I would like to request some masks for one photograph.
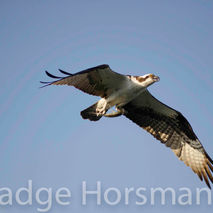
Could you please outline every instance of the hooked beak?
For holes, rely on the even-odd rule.
[[[153,80],[156,82],[160,81],[160,77],[156,76],[155,77],[154,75]]]

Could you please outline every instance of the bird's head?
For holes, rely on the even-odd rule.
[[[148,74],[141,76],[137,76],[136,79],[139,84],[144,87],[147,87],[156,82],[160,80],[160,79],[159,77],[154,75],[155,74]]]

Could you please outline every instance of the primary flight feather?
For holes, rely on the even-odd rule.
[[[213,170],[213,161],[207,153],[198,139],[189,123],[181,113],[162,103],[152,96],[146,88],[159,80],[159,77],[152,74],[147,74],[143,76],[139,76],[123,75],[115,72],[107,65],[99,65],[99,66],[87,69],[74,74],[69,73],[59,69],[61,73],[66,75],[66,77],[61,77],[55,76],[46,71],[46,74],[50,77],[55,79],[55,81],[49,82],[40,82],[45,84],[43,87],[50,85],[66,85],[73,86],[82,91],[89,94],[102,97],[99,101],[81,112],[81,116],[92,121],[98,121],[102,116],[109,117],[114,117],[124,115],[138,125],[154,136],[155,138],[163,143],[173,151],[175,155],[194,171],[202,181],[204,179],[208,187],[211,188],[209,180],[213,183],[213,178],[212,174]],[[117,107],[115,112],[109,113],[106,112],[113,106]]]

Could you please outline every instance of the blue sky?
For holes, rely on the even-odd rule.
[[[206,0],[171,1],[167,0],[155,1],[129,1],[125,0],[91,1],[20,0],[18,1],[0,1],[0,41],[1,49],[0,53],[1,75],[0,104],[0,125],[1,129],[0,140],[0,188],[9,187],[15,192],[17,188],[26,186],[29,179],[33,181],[33,188],[46,187],[51,187],[55,190],[63,186],[70,188],[73,193],[71,205],[64,207],[53,205],[51,212],[68,212],[72,210],[78,212],[130,212],[180,211],[189,212],[212,212],[212,206],[207,206],[204,202],[201,206],[192,205],[185,208],[178,206],[152,206],[148,204],[142,207],[131,204],[128,208],[122,203],[114,207],[103,206],[97,207],[92,199],[88,206],[82,207],[80,201],[81,184],[84,179],[91,187],[95,187],[97,181],[101,181],[105,188],[114,186],[122,190],[126,186],[139,187],[173,187],[177,189],[181,187],[188,187],[193,190],[197,187],[204,187],[194,173],[175,157],[173,153],[144,131],[130,121],[123,117],[111,119],[104,118],[95,123],[83,120],[79,112],[95,102],[98,98],[87,95],[71,87],[49,87],[39,90],[39,80],[48,80],[44,73],[45,69],[56,75],[58,67],[69,72],[75,72],[104,63],[109,64],[112,69],[123,74],[143,75],[147,73],[153,73],[160,76],[161,80],[150,88],[150,92],[157,98],[168,105],[182,112],[192,125],[194,130],[209,154],[213,158],[213,138],[212,134],[213,118],[213,74],[212,70],[213,64],[213,20],[213,2]],[[36,212],[37,203],[30,207],[21,207],[15,204],[11,207],[0,207],[4,212]]]

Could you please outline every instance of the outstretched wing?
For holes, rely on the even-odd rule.
[[[119,89],[126,80],[126,76],[112,71],[109,65],[100,65],[95,67],[84,70],[74,74],[69,73],[59,69],[60,72],[69,76],[63,77],[61,77],[55,76],[46,71],[46,73],[48,76],[57,80],[50,82],[40,82],[46,85],[42,86],[44,87],[50,85],[66,85],[73,86],[89,94],[103,97],[107,97],[115,91]]]
[[[125,116],[150,133],[157,139],[164,143],[168,147],[170,147],[177,157],[181,160],[195,172],[199,177],[203,181],[203,177],[208,187],[210,188],[209,179],[213,184],[213,177],[211,171],[213,172],[213,161],[206,152],[194,132],[188,121],[184,117],[181,113],[167,106],[160,102],[156,99],[146,90],[145,92],[123,107],[125,112]]]

